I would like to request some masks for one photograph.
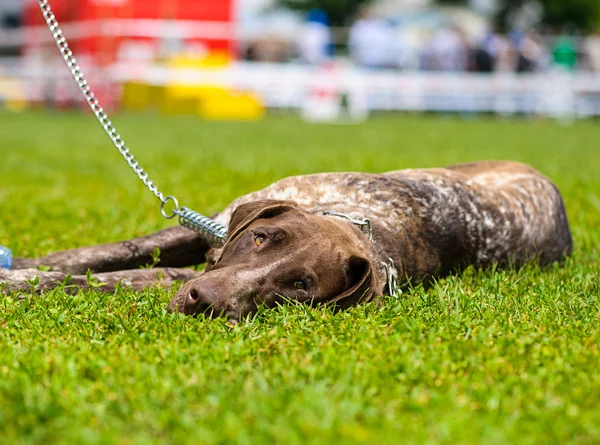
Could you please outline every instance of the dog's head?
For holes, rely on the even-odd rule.
[[[373,261],[366,256],[359,231],[347,223],[336,218],[312,215],[301,209],[294,202],[265,200],[241,205],[236,209],[231,218],[226,242],[223,248],[214,252],[203,275],[182,287],[169,304],[169,309],[191,315],[204,314],[218,316],[225,315],[232,323],[256,311],[259,306],[273,307],[287,299],[314,305],[323,304],[335,304],[336,308],[344,309],[361,302],[369,301],[382,292],[380,281],[376,276]]]

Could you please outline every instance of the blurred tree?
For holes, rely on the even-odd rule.
[[[555,28],[560,28],[568,25],[576,27],[583,31],[588,31],[600,28],[600,0],[537,0],[542,6],[544,10],[542,21],[543,24]],[[502,25],[506,25],[509,18],[527,2],[523,0],[498,0],[499,7],[497,9],[495,19],[498,24]],[[442,4],[468,4],[468,0],[436,0]]]
[[[558,27],[569,25],[574,25],[584,31],[589,31],[599,26],[599,12],[600,0],[539,0],[543,6],[545,11],[544,16],[544,23],[551,26]]]
[[[305,12],[314,8],[318,8],[322,9],[328,13],[332,26],[338,26],[347,25],[356,15],[361,6],[375,0],[278,0],[278,5]]]

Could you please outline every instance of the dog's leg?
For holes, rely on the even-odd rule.
[[[67,282],[68,275],[61,272],[46,272],[33,269],[24,269],[11,271],[0,269],[0,293],[19,292],[34,293],[38,294],[55,288],[66,282],[65,290],[70,293],[74,293],[81,289],[87,289],[91,287],[100,291],[112,293],[116,288],[118,283],[128,286],[135,290],[140,290],[158,283],[164,287],[170,287],[176,281],[188,281],[204,273],[190,269],[162,268],[142,269],[104,273],[93,275],[93,283],[90,283],[86,275],[72,275]]]
[[[50,271],[74,275],[85,275],[88,270],[98,273],[134,269],[150,264],[154,261],[153,255],[159,248],[160,254],[157,266],[166,267],[183,267],[205,263],[205,254],[211,247],[208,241],[199,234],[191,230],[180,226],[176,226],[150,235],[119,243],[79,248],[51,254],[43,258],[35,259],[14,258],[13,263],[14,270],[37,268],[43,266],[48,267]]]

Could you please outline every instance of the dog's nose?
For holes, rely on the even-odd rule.
[[[189,315],[203,314],[216,316],[220,315],[220,310],[218,313],[215,305],[218,300],[218,296],[215,287],[209,283],[205,282],[206,283],[197,283],[187,290],[187,294],[184,305],[185,305],[185,313]]]

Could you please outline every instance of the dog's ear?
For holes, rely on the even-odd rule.
[[[327,301],[327,304],[335,304],[338,309],[347,309],[359,303],[364,303],[373,300],[382,290],[375,275],[371,262],[368,259],[357,256],[353,256],[349,258],[347,274],[348,280],[347,289],[341,294]]]
[[[293,201],[275,200],[259,200],[240,205],[234,211],[230,219],[228,230],[227,242],[233,240],[237,235],[248,227],[254,220],[261,218],[270,218],[297,208],[297,203]]]
[[[212,268],[218,261],[221,256],[223,250],[222,246],[217,248],[212,248],[205,254],[206,262],[206,266],[205,270],[208,271],[212,269]]]

